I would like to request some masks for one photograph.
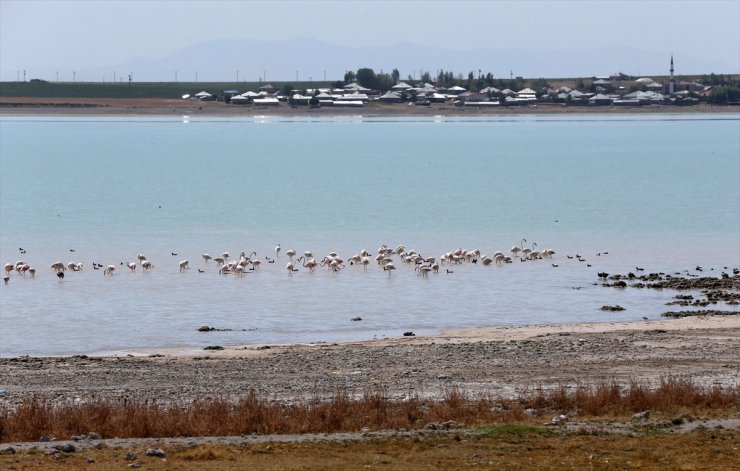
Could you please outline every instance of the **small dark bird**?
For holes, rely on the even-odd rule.
[[[649,319],[646,317],[642,317],[642,319],[647,320]]]
[[[64,278],[65,275],[64,274],[62,271],[58,271],[60,272],[57,272],[57,276],[59,280],[59,282],[62,282]]]
[[[587,267],[591,267],[592,265],[591,264],[587,264]]]
[[[265,259],[266,259],[268,263],[274,263],[275,260],[274,259],[270,259],[270,258],[266,256]]]
[[[552,267],[557,267],[560,265],[556,264],[552,264]]]
[[[608,255],[609,253],[605,251],[604,253],[603,251],[603,254]]]
[[[599,274],[598,272],[598,277],[601,278],[606,279],[609,275],[608,273],[604,272],[600,272]]]
[[[26,254],[26,250],[20,250],[21,255],[22,254]]]
[[[75,250],[73,249],[69,249],[70,252],[75,252]]]
[[[455,273],[454,272],[454,271],[447,269],[446,268],[446,273],[449,274]]]
[[[636,267],[635,266],[636,271],[644,271],[644,268]]]
[[[573,257],[569,255],[567,255],[565,256],[569,259],[573,259]]]
[[[597,256],[601,256],[601,253],[600,252],[595,255]]]
[[[9,281],[10,277],[6,275],[7,276],[4,276],[3,280],[5,285],[7,285]]]
[[[93,269],[95,270],[99,270],[100,267],[95,264],[93,264]]]
[[[703,271],[703,268],[700,266],[698,266],[694,269],[696,269],[696,271]]]
[[[198,269],[199,274],[200,273],[204,273],[204,270]]]
[[[176,256],[179,254],[172,252],[171,253],[172,256]]]
[[[24,249],[23,248],[19,248],[19,251],[23,251]]]

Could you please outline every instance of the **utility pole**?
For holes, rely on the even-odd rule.
[[[173,71],[175,72],[175,83],[179,82],[178,81],[178,72],[177,70]]]
[[[239,80],[239,70],[237,70],[236,73],[236,81],[238,84]]]
[[[23,81],[26,82],[26,71],[24,68],[23,73]]]
[[[114,69],[113,74],[113,78],[114,76],[113,82],[115,83],[117,79],[116,78],[116,72]]]
[[[57,70],[56,73],[56,82],[57,82],[59,81],[58,76],[59,72]]]
[[[76,81],[76,71],[73,70],[73,83],[77,82]]]
[[[324,70],[324,81],[326,81],[326,70]]]
[[[296,70],[296,82],[298,82],[299,78],[299,72],[300,71]]]
[[[196,70],[195,75],[195,81],[197,84],[198,80],[198,73]]]

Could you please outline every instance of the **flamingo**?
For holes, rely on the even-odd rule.
[[[14,267],[15,266],[11,263],[6,263],[4,266],[4,270],[6,275],[10,275],[8,274],[13,271]]]
[[[104,273],[104,275],[111,275],[112,277],[114,270],[115,272],[116,268],[114,265],[109,265],[105,268]]]
[[[276,259],[279,255],[280,250],[281,252],[281,247],[279,243],[275,246],[275,248],[274,249],[276,257]]]
[[[393,263],[391,262],[389,262],[385,264],[383,268],[384,271],[388,271],[389,277],[391,276],[391,272],[396,269]]]
[[[252,265],[253,269],[260,270],[260,266],[262,262],[259,260],[254,260],[250,262]]]
[[[294,265],[292,261],[289,261],[286,265],[286,270],[288,271],[289,275],[292,275],[293,272],[298,270],[294,268]]]
[[[360,262],[363,266],[363,269],[366,270],[370,262],[370,260],[368,256],[363,256]]]
[[[304,259],[303,266],[304,267],[309,269],[309,272],[313,273],[318,265],[318,264],[315,259],[311,258],[308,260]]]
[[[185,270],[189,269],[189,265],[188,267],[189,261],[187,260],[183,260],[179,262],[179,270],[180,272],[184,272]]]
[[[222,257],[225,259],[223,260],[228,260],[229,256],[230,258],[230,253],[228,252],[223,252]]]
[[[207,262],[212,259],[212,257],[211,255],[207,253],[203,253],[202,256],[203,260],[204,258],[205,263],[209,263]]]
[[[145,260],[143,261],[142,261],[141,265],[144,271],[148,270],[153,268],[154,266],[150,261],[146,260]]]
[[[131,272],[135,272],[136,268],[136,263],[132,262],[129,262],[125,265],[130,269]]]
[[[526,248],[521,249],[521,252],[524,258],[528,258],[531,252],[534,251],[534,250],[537,245],[536,243],[532,243],[532,249]]]
[[[140,263],[146,260],[147,260],[146,256],[140,253],[137,255],[137,259],[138,259]]]
[[[422,265],[417,267],[414,270],[419,272],[417,276],[426,277],[428,277],[429,272],[433,270],[430,266]]]
[[[292,262],[294,256],[296,255],[296,251],[292,249],[290,249],[286,251],[286,254]]]
[[[521,243],[521,247],[513,246],[510,250],[510,252],[512,252],[515,258],[519,253],[520,252],[522,252],[523,248],[525,242],[527,242],[526,239],[522,239]]]
[[[58,272],[62,271],[66,271],[66,268],[62,262],[58,261],[49,266],[54,270]]]

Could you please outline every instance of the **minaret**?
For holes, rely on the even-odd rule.
[[[673,55],[671,55],[670,68],[670,76],[669,89],[669,93],[671,96],[674,92],[674,83],[675,85],[674,78],[674,66]]]

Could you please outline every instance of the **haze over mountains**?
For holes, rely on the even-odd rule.
[[[117,80],[126,80],[130,72],[134,81],[175,81],[175,73],[179,82],[200,81],[236,81],[238,72],[239,81],[276,81],[341,80],[346,71],[366,67],[389,73],[395,68],[399,69],[402,79],[420,76],[422,71],[429,71],[434,77],[439,69],[465,75],[471,71],[491,72],[495,78],[507,78],[511,75],[527,77],[579,77],[602,76],[619,71],[632,75],[667,75],[671,52],[675,59],[676,74],[739,73],[738,59],[728,58],[723,63],[685,55],[678,51],[659,51],[616,45],[596,49],[566,50],[553,45],[541,50],[520,50],[503,46],[454,50],[410,43],[401,43],[393,46],[357,47],[352,44],[336,44],[309,39],[296,39],[279,41],[225,40],[204,42],[188,46],[163,57],[142,58],[122,63],[113,63],[92,67],[78,67],[74,64],[34,64],[32,57],[25,68],[27,79],[36,78],[55,80],[58,75],[60,81],[72,81],[74,69],[75,80],[89,82],[112,81],[115,70]],[[17,80],[18,70],[2,70],[2,81]]]

